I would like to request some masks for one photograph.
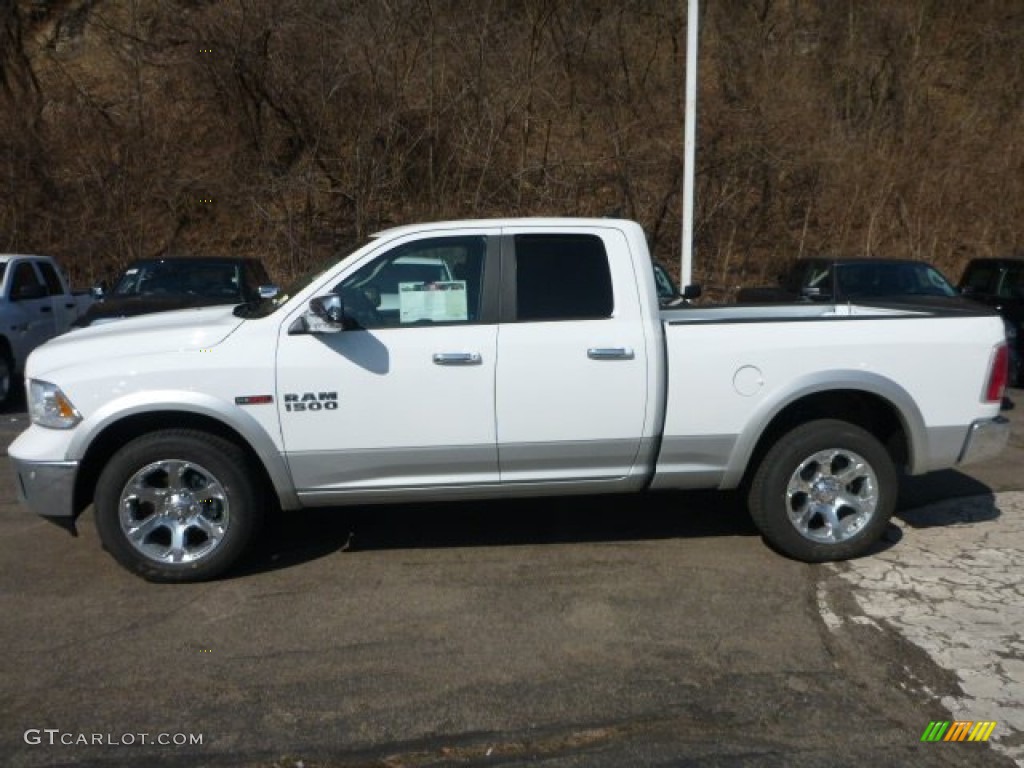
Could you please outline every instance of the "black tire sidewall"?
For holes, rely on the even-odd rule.
[[[216,435],[192,430],[162,430],[135,439],[116,452],[107,463],[98,479],[94,497],[94,513],[97,530],[104,547],[122,566],[150,581],[165,582],[191,582],[207,580],[220,575],[239,559],[259,527],[263,513],[263,505],[251,476],[255,474],[248,465],[245,454],[237,445]],[[213,552],[196,562],[177,565],[161,563],[147,558],[134,547],[122,531],[119,519],[119,499],[128,480],[143,467],[163,460],[180,460],[194,462],[208,470],[224,488],[230,506],[230,520],[223,539]]]
[[[8,383],[6,393],[0,388],[0,407],[6,406],[11,400],[16,385],[13,360],[8,353],[5,351],[0,354],[0,364],[6,368],[7,379]]]
[[[898,474],[893,460],[881,442],[863,428],[841,420],[824,419],[804,424],[787,433],[764,455],[752,482],[748,500],[751,517],[763,536],[774,548],[791,557],[806,562],[825,562],[849,559],[865,554],[883,534],[895,509],[898,492]],[[791,523],[784,501],[786,488],[793,473],[801,463],[816,452],[829,449],[845,449],[859,454],[871,467],[877,477],[879,499],[873,516],[864,527],[849,539],[833,544],[815,542],[803,536]]]

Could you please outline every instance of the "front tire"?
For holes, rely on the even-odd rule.
[[[99,476],[94,501],[96,526],[103,545],[122,566],[148,580],[159,582],[190,582],[207,580],[220,575],[239,559],[261,524],[265,506],[258,483],[251,478],[259,477],[241,447],[219,436],[196,430],[162,430],[134,439],[114,454]]]
[[[848,559],[862,555],[881,537],[895,508],[898,489],[898,478],[893,459],[880,441],[864,429],[844,421],[824,419],[802,424],[783,436],[765,455],[757,469],[750,487],[748,502],[753,521],[768,542],[783,553],[803,562],[824,562]]]
[[[14,365],[7,350],[0,350],[0,408],[3,408],[10,404],[15,384],[14,381]]]

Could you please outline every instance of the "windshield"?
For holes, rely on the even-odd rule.
[[[286,303],[294,296],[306,288],[317,278],[339,261],[336,257],[331,257],[312,269],[304,273],[294,280],[284,289],[272,298],[262,299],[255,303],[243,304],[234,309],[235,316],[251,319],[260,318],[270,315]]]
[[[652,264],[654,271],[657,293],[659,299],[674,299],[678,294],[678,290],[666,269],[654,261]]]
[[[238,265],[229,263],[210,263],[196,260],[192,261],[161,261],[137,264],[127,268],[109,295],[118,297],[145,296],[174,296],[241,297],[241,283]]]
[[[922,263],[903,263],[893,264],[865,262],[861,263],[840,265],[837,269],[838,291],[842,299],[862,297],[903,296],[932,296],[953,297],[957,295],[957,291],[939,271],[930,265]]]

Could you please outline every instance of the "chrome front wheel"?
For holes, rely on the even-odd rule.
[[[239,558],[257,530],[262,519],[266,497],[260,469],[239,445],[213,434],[195,430],[169,429],[150,433],[129,442],[109,459],[97,482],[94,503],[97,530],[106,549],[125,567],[151,581],[197,581],[213,578],[232,566]]]
[[[153,462],[135,473],[123,488],[119,503],[121,530],[131,545],[143,556],[158,563],[185,564],[200,560],[212,553],[224,540],[231,521],[231,505],[223,485],[211,471],[197,463],[176,459]]]

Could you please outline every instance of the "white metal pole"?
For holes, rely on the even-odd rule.
[[[688,0],[686,82],[685,101],[684,161],[681,274],[680,284],[684,288],[692,283],[694,197],[696,140],[697,76],[698,44],[698,10],[699,0]]]

